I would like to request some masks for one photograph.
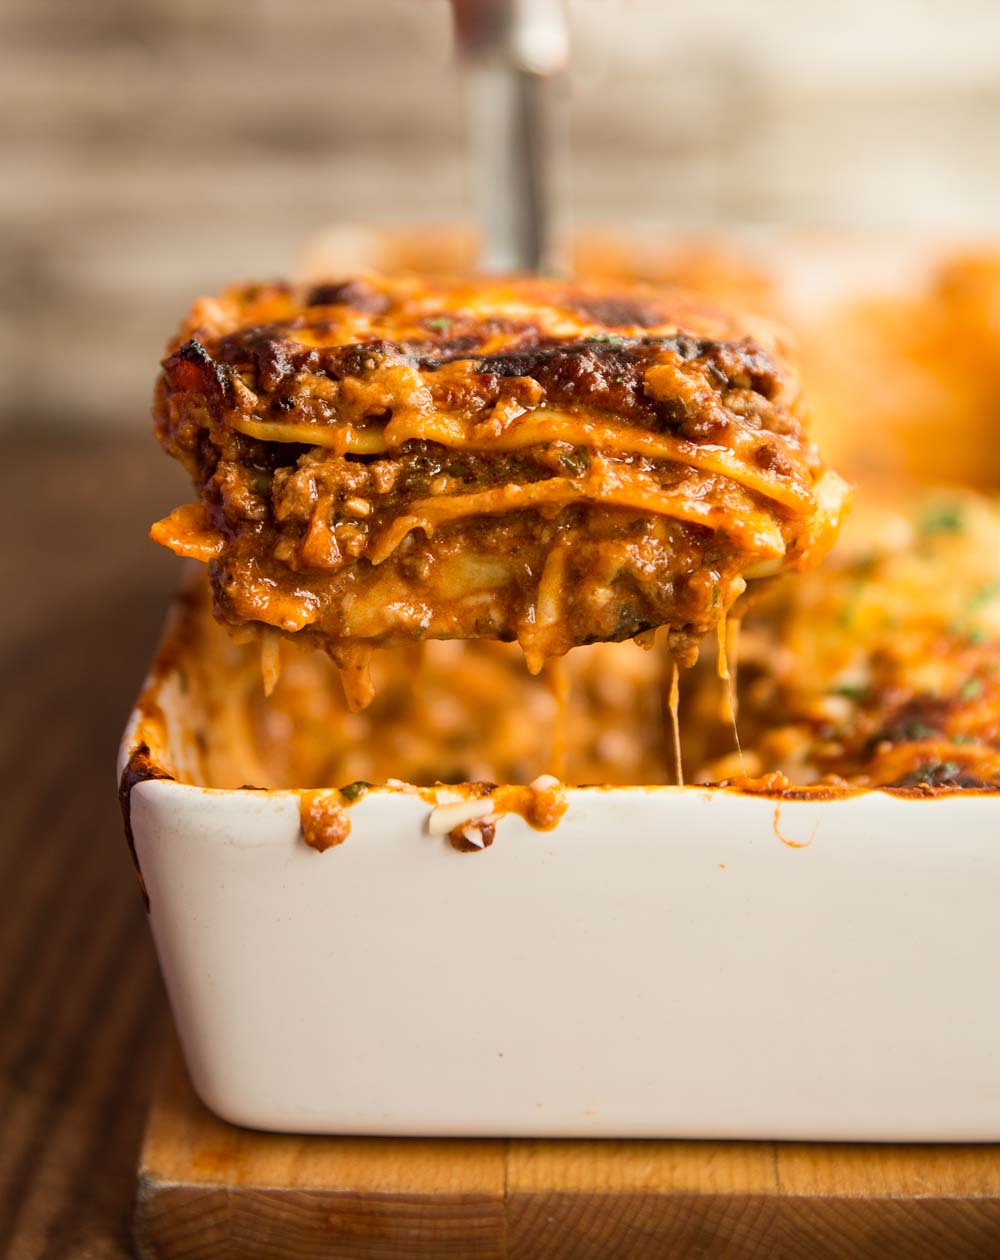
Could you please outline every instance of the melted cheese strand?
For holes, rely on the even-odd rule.
[[[564,657],[550,657],[545,664],[545,681],[549,691],[555,701],[556,708],[554,720],[551,756],[552,768],[551,772],[556,779],[564,780],[566,776],[567,752],[567,713],[569,694],[569,678]]]
[[[556,441],[617,454],[641,454],[720,475],[757,492],[797,514],[806,514],[816,506],[812,491],[753,466],[727,447],[695,444],[676,437],[622,425],[599,422],[546,408],[512,422],[506,431],[497,432],[461,417],[405,412],[389,421],[384,429],[360,429],[342,422],[331,425],[289,422],[264,422],[241,416],[232,417],[231,428],[259,440],[307,444],[332,449],[336,454],[384,454],[410,440],[433,441],[454,449],[480,451],[512,451]]]
[[[738,700],[737,685],[739,661],[739,646],[742,621],[740,615],[726,619],[726,646],[729,678],[730,708],[735,722],[738,711]]]
[[[396,519],[371,545],[367,554],[372,565],[383,563],[410,532],[418,528],[431,537],[437,525],[466,516],[492,515],[545,505],[557,507],[588,500],[606,505],[623,507],[649,514],[661,515],[723,532],[734,538],[744,550],[760,556],[781,557],[786,549],[778,525],[749,503],[739,516],[730,508],[700,499],[663,491],[653,480],[629,470],[607,468],[604,477],[581,480],[558,477],[535,482],[506,484],[486,490],[413,501],[407,514]]]
[[[280,678],[281,668],[280,643],[280,635],[275,631],[261,628],[260,635],[261,669],[264,693],[267,698],[271,696]]]
[[[557,631],[563,622],[564,610],[564,577],[566,550],[562,545],[556,545],[548,552],[539,583],[531,621],[521,627],[518,637],[529,672],[534,675],[539,674],[550,655],[549,646],[550,632]]]
[[[388,422],[384,436],[391,447],[412,439],[434,441],[458,449],[511,451],[558,441],[612,454],[642,454],[726,477],[769,498],[799,514],[813,510],[816,501],[811,491],[753,466],[727,447],[695,444],[682,439],[629,426],[598,421],[546,408],[517,419],[506,430],[496,434],[487,427],[444,415],[417,417],[410,415]]]
[[[350,454],[372,455],[385,453],[389,448],[382,431],[376,428],[364,429],[340,422],[332,425],[300,422],[260,421],[240,414],[228,418],[228,427],[247,436],[263,441],[300,444],[326,448],[339,455]]]
[[[677,786],[684,786],[684,780],[680,734],[679,707],[679,669],[676,661],[671,658],[671,677],[668,700],[668,709],[670,720],[671,740],[674,762],[674,779]]]
[[[720,711],[720,720],[727,723],[732,715],[732,704],[728,685],[731,679],[728,661],[728,612],[716,623],[717,653],[717,677],[726,685],[723,689],[723,696]]]
[[[375,689],[371,673],[371,659],[373,650],[370,644],[362,642],[342,642],[338,647],[336,662],[339,667],[341,680],[348,708],[352,712],[359,712],[368,706],[374,697]]]
[[[729,618],[728,614],[717,624],[718,652],[718,675],[723,684],[723,693],[720,708],[720,719],[723,723],[731,725],[742,774],[746,776],[746,767],[737,724],[737,714],[738,702],[736,688],[739,637],[741,622],[738,617]]]

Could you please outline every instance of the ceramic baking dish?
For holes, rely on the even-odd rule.
[[[347,841],[322,853],[303,843],[297,792],[209,789],[140,775],[128,803],[136,857],[148,895],[152,931],[191,1079],[206,1105],[231,1122],[266,1129],[324,1133],[927,1140],[1000,1140],[1000,1009],[994,999],[1000,944],[1000,798],[974,794],[915,800],[873,792],[827,800],[776,800],[702,788],[588,788],[568,791],[568,811],[554,830],[536,831],[514,813],[500,819],[492,848],[462,853],[427,828],[434,802],[397,787],[373,788],[351,808]],[[173,646],[133,715],[121,746],[119,774],[140,743],[150,746],[146,769],[183,766],[195,754],[184,692],[184,652]]]

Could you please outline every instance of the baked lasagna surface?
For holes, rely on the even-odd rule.
[[[248,286],[197,302],[163,364],[154,407],[158,437],[190,470],[200,498],[153,527],[153,538],[181,553],[209,561],[217,616],[232,627],[270,628],[326,648],[344,671],[355,707],[371,698],[365,659],[370,648],[432,638],[518,640],[531,669],[581,643],[622,640],[665,625],[673,659],[690,665],[705,634],[724,617],[751,579],[816,564],[835,537],[848,493],[842,480],[825,468],[804,427],[801,399],[785,346],[769,326],[739,320],[681,292],[577,285],[538,279],[449,282],[402,276],[296,288],[282,284]]]

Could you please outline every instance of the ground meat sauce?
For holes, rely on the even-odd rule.
[[[622,640],[665,625],[674,658],[690,665],[701,640],[737,600],[749,578],[816,564],[835,537],[848,491],[823,464],[804,427],[798,387],[779,335],[674,291],[605,289],[531,278],[447,283],[405,276],[340,280],[301,291],[284,284],[250,286],[197,302],[163,364],[155,401],[156,434],[191,473],[200,497],[152,528],[157,542],[209,563],[217,616],[232,628],[273,629],[324,648],[345,671],[355,708],[372,699],[365,659],[370,648],[432,638],[517,640],[532,669],[582,643]]]

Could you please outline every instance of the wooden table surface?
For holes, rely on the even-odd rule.
[[[5,434],[0,484],[0,561],[5,597],[0,623],[2,823],[0,827],[0,1255],[15,1260],[102,1260],[130,1255],[128,1236],[137,1152],[158,1050],[167,1033],[166,1007],[135,882],[127,859],[116,799],[114,765],[117,740],[148,660],[176,573],[176,562],[145,539],[148,524],[182,494],[183,475],[159,452],[141,421],[131,435],[114,437]]]

